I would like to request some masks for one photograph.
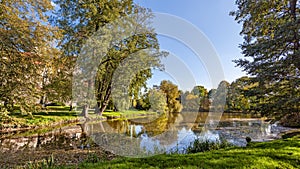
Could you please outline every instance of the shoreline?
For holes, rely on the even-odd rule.
[[[8,152],[5,154],[0,155],[0,167],[20,167],[22,168],[34,164],[37,166],[41,165],[46,160],[53,159],[52,166],[47,167],[72,168],[115,168],[122,164],[123,168],[147,168],[155,166],[159,168],[173,168],[179,165],[187,167],[187,168],[193,166],[196,168],[200,166],[207,166],[207,168],[224,168],[224,163],[215,159],[221,159],[228,160],[232,163],[226,163],[225,167],[233,168],[233,166],[238,167],[252,166],[252,168],[256,168],[260,165],[262,161],[258,162],[256,161],[264,159],[265,167],[276,166],[280,168],[284,163],[286,166],[291,164],[295,167],[299,167],[299,163],[294,159],[299,159],[299,152],[300,136],[298,133],[297,135],[283,139],[284,138],[267,142],[254,142],[246,147],[234,147],[198,153],[188,154],[161,154],[145,158],[132,158],[117,156],[114,154],[108,152],[104,149],[95,147],[90,149],[67,150],[55,147],[59,149],[48,150],[43,148],[31,151],[22,151]],[[273,163],[280,157],[286,157],[281,159],[281,164]],[[242,158],[243,160],[236,162],[231,162],[237,158]],[[211,164],[211,160],[215,160],[215,163]],[[4,158],[8,156],[10,158]]]

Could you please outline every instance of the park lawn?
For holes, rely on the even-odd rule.
[[[98,163],[83,163],[75,168],[85,168],[154,168],[214,168],[212,169],[221,168],[269,168],[286,168],[293,169],[300,168],[300,135],[292,138],[276,140],[275,141],[259,143],[251,143],[251,145],[246,147],[236,147],[208,152],[184,155],[180,155],[176,154],[172,155],[160,155],[144,158],[117,158],[111,161],[107,161]],[[68,166],[65,168],[73,168],[72,166]]]
[[[50,112],[46,112],[34,113],[34,114],[33,118],[26,118],[26,123],[30,125],[41,126],[50,125],[54,123],[60,122],[64,122],[76,120],[78,119],[78,116],[76,112],[62,111],[54,111],[56,112],[51,111]]]
[[[81,113],[80,109],[76,111],[69,111],[69,106],[47,106],[46,110],[41,112],[33,113],[31,114],[33,115],[24,115],[19,112],[17,112],[10,114],[10,119],[9,119],[5,121],[4,122],[0,120],[0,127],[5,128],[28,128],[42,127],[54,125],[61,123],[67,123],[77,121],[84,118],[78,115]],[[109,119],[123,119],[138,118],[143,117],[147,115],[157,115],[157,113],[153,112],[142,111],[132,110],[128,110],[123,112],[119,112],[107,111],[102,114],[102,116],[106,117]],[[94,120],[100,119],[98,115],[96,114],[91,110],[89,112],[89,117],[92,119],[96,119]]]
[[[47,106],[46,109],[53,112],[54,111],[69,111],[70,107],[71,106]]]
[[[44,112],[34,113],[31,115],[23,115],[20,113],[15,113],[11,115],[9,119],[1,124],[3,128],[19,128],[38,127],[49,126],[54,125],[58,123],[67,123],[71,121],[75,121],[79,119],[76,112],[62,111],[50,111],[48,112]]]
[[[112,111],[107,111],[103,112],[102,116],[109,117],[125,118],[126,119],[139,118],[144,116],[159,115],[155,112],[146,111],[140,110],[128,110],[124,111],[120,111],[116,112]]]

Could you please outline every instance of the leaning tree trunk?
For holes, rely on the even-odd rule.
[[[102,114],[105,110],[109,102],[109,100],[111,93],[111,86],[110,86],[106,89],[105,94],[105,95],[102,101],[103,102],[97,102],[97,107],[96,105],[95,113],[101,116]]]

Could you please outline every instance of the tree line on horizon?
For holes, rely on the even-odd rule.
[[[222,111],[229,112],[252,113],[260,113],[265,116],[264,112],[257,109],[257,105],[262,103],[258,98],[255,93],[258,83],[254,81],[251,77],[244,76],[230,83],[224,80],[220,82],[217,89],[212,89],[208,90],[203,86],[199,85],[195,86],[191,91],[183,91],[179,89],[177,85],[172,83],[171,81],[163,80],[160,85],[154,87],[149,89],[137,99],[131,101],[135,103],[131,107],[141,110],[149,110],[154,102],[149,101],[151,97],[151,93],[154,91],[161,93],[164,99],[155,99],[156,101],[161,102],[166,102],[168,107],[169,112],[174,112],[174,113],[183,111],[192,112],[201,112],[216,111],[221,109],[214,109],[218,106],[222,106]],[[224,94],[225,101],[214,104],[212,103],[222,96]],[[173,100],[172,102],[166,100]],[[226,90],[219,90],[224,89]]]

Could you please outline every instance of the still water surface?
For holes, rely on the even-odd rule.
[[[194,112],[182,112],[182,113],[132,119],[120,120],[112,120],[96,121],[85,123],[76,124],[59,128],[43,133],[35,133],[24,136],[24,134],[1,138],[0,147],[0,151],[9,151],[27,148],[35,148],[40,147],[50,142],[59,142],[67,147],[78,148],[87,148],[92,144],[98,145],[109,151],[119,155],[128,156],[141,156],[153,153],[157,153],[177,151],[182,152],[197,138],[205,140],[207,139],[214,141],[223,138],[238,146],[246,146],[246,137],[250,137],[254,141],[266,141],[278,138],[280,133],[289,130],[289,128],[282,127],[275,124],[270,124],[260,118],[238,113],[224,113],[218,124],[218,128],[213,128],[207,127],[210,122],[206,120],[208,113],[202,112],[198,113]],[[56,137],[61,134],[70,139],[61,140]],[[90,141],[81,141],[85,132]]]

